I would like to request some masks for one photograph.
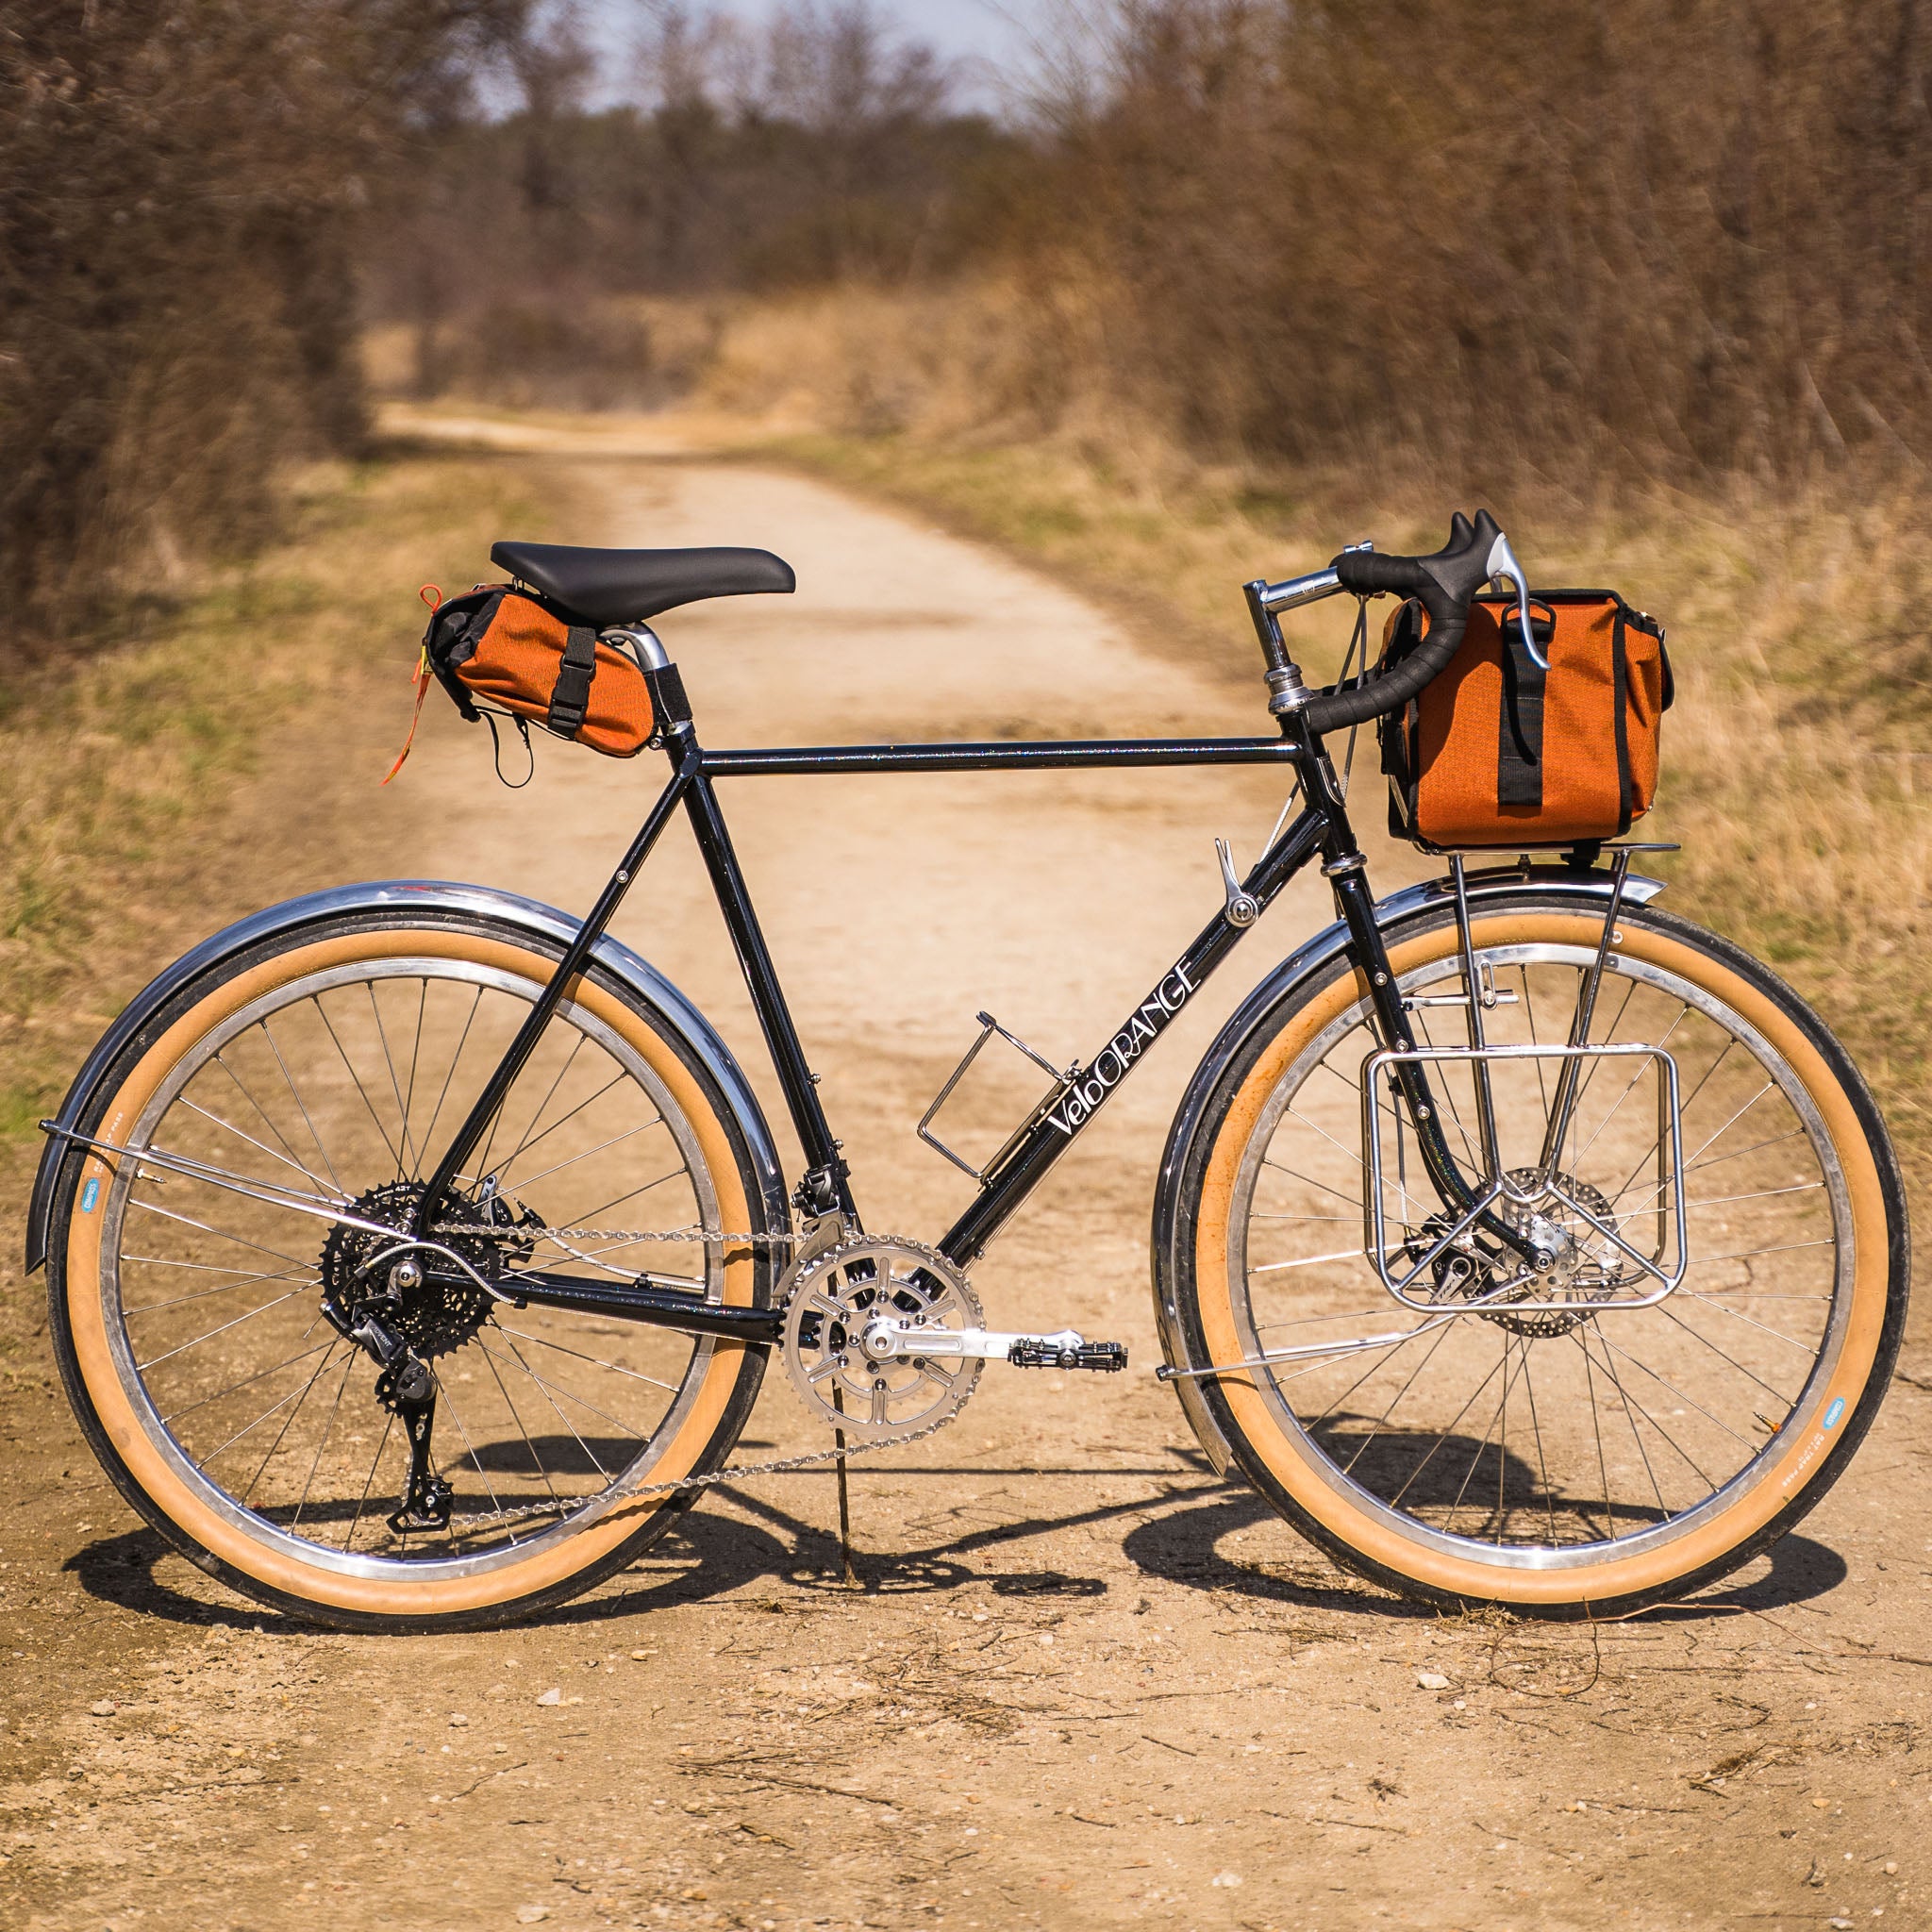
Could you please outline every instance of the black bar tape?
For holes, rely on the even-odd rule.
[[[1487,562],[1500,529],[1486,509],[1471,527],[1458,517],[1452,526],[1451,546],[1426,558],[1408,558],[1365,551],[1342,552],[1330,563],[1342,586],[1362,595],[1387,591],[1418,597],[1429,620],[1424,641],[1399,663],[1359,688],[1327,691],[1312,699],[1302,712],[1311,730],[1319,734],[1361,724],[1401,708],[1445,670],[1462,642],[1471,601],[1488,576]]]
[[[1419,558],[1358,549],[1341,553],[1331,564],[1343,588],[1357,594],[1397,593],[1407,597],[1424,590],[1426,576]]]

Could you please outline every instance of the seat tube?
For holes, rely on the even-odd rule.
[[[712,782],[703,774],[701,769],[686,793],[686,804],[694,836],[708,872],[805,1155],[807,1173],[801,1206],[808,1212],[835,1211],[857,1218],[840,1142],[833,1137],[817,1091],[817,1077],[809,1069],[735,853]]]

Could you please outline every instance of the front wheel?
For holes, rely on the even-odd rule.
[[[383,1307],[434,1380],[429,1458],[439,1507],[409,1509],[412,1413],[385,1397],[378,1366],[337,1316],[361,1294],[383,1239],[327,1217],[405,1229],[441,1152],[552,973],[561,942],[484,913],[363,908],[272,935],[196,977],[144,1026],[104,1076],[78,1126],[95,1139],[198,1163],[194,1173],[76,1154],[59,1172],[49,1256],[52,1334],[70,1398],[93,1448],[126,1499],[174,1545],[216,1576],[257,1599],[347,1628],[403,1629],[499,1623],[572,1596],[631,1560],[691,1495],[661,1487],[719,1467],[748,1415],[763,1369],[762,1350],[413,1281]],[[512,1288],[515,1265],[625,1281],[645,1272],[718,1302],[768,1305],[774,1247],[704,1241],[705,1233],[783,1235],[745,1132],[698,1044],[641,990],[592,965],[573,985],[458,1185],[461,1223],[506,1232],[446,1239]]]
[[[1674,1597],[1728,1573],[1794,1525],[1840,1475],[1877,1411],[1902,1337],[1909,1278],[1904,1183],[1874,1104],[1841,1047],[1789,987],[1725,941],[1662,911],[1622,910],[1587,1043],[1658,1051],[1580,1059],[1571,1127],[1552,1149],[1559,1058],[1603,932],[1602,913],[1529,890],[1473,913],[1477,967],[1497,1000],[1485,1013],[1488,1044],[1541,1049],[1493,1066],[1499,1170],[1555,1261],[1544,1285],[1519,1287],[1470,1242],[1436,1253],[1401,1306],[1370,1263],[1363,1087],[1375,1041],[1360,978],[1345,958],[1291,985],[1211,1055],[1186,1143],[1169,1150],[1176,1200],[1162,1217],[1155,1284],[1174,1366],[1198,1370],[1189,1411],[1283,1515],[1341,1561],[1407,1594],[1448,1605],[1501,1603],[1526,1614],[1561,1617],[1625,1611]],[[1387,941],[1421,1048],[1466,1042],[1459,936],[1446,906],[1404,923]],[[1369,1105],[1381,1116],[1385,1251],[1399,1283],[1453,1224],[1421,1168],[1383,1069]],[[1429,1066],[1444,1134],[1465,1174],[1488,1174],[1473,1064],[1450,1059]],[[1676,1075],[1676,1109],[1668,1107],[1664,1055]],[[1681,1257],[1681,1280],[1651,1301]]]

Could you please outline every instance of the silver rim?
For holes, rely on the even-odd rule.
[[[102,1195],[101,1310],[122,1389],[149,1441],[204,1503],[258,1541],[311,1566],[348,1575],[452,1579],[524,1562],[596,1524],[645,1484],[697,1398],[713,1342],[557,1310],[493,1306],[476,1327],[456,1319],[432,1362],[439,1391],[434,1461],[458,1492],[448,1532],[389,1530],[408,1464],[402,1430],[374,1398],[375,1365],[320,1315],[321,1254],[328,1224],[212,1183],[123,1166]],[[517,974],[442,958],[353,961],[288,984],[230,1016],[171,1068],[129,1139],[341,1208],[375,1188],[422,1179],[541,987]],[[566,1002],[511,1093],[468,1182],[487,1176],[550,1228],[613,1227],[627,1238],[593,1242],[536,1235],[534,1264],[607,1280],[649,1272],[722,1300],[724,1261],[716,1244],[648,1238],[719,1226],[716,1195],[691,1124],[642,1056],[589,1010]]]
[[[1812,1427],[1848,1324],[1856,1259],[1849,1200],[1839,1158],[1811,1099],[1770,1042],[1712,994],[1641,959],[1611,956],[1590,1040],[1665,1046],[1680,1066],[1689,1267],[1681,1289],[1655,1308],[1610,1311],[1579,1301],[1575,1321],[1537,1324],[1466,1313],[1432,1325],[1405,1315],[1383,1290],[1364,1255],[1359,1068],[1374,1045],[1359,1004],[1331,1023],[1284,1073],[1245,1147],[1232,1204],[1229,1284],[1244,1353],[1333,1346],[1257,1374],[1291,1445],[1328,1488],[1419,1546],[1510,1569],[1589,1569],[1689,1536],[1752,1489],[1793,1439]],[[1559,1166],[1610,1203],[1621,1227],[1645,1230],[1657,1221],[1657,1115],[1641,1072],[1609,1058],[1594,1062]],[[1591,949],[1536,943],[1480,950],[1498,988],[1519,998],[1485,1015],[1490,1043],[1562,1041]],[[1524,1061],[1497,1110],[1518,1148],[1540,1148],[1550,1096],[1537,1061]],[[1451,1146],[1467,1161],[1478,1128],[1469,1069],[1440,1064],[1431,1070]],[[1412,1234],[1438,1204],[1411,1168],[1391,1184],[1394,1224]],[[1463,1043],[1459,1008],[1414,1007],[1418,1046]],[[1460,967],[1453,955],[1404,976],[1406,995],[1460,991]],[[1414,1327],[1423,1332],[1378,1347],[1360,1343]]]

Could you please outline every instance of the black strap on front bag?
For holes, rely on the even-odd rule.
[[[1504,692],[1499,717],[1497,804],[1540,808],[1542,803],[1543,709],[1547,671],[1530,657],[1514,613],[1505,613],[1498,622],[1503,643]],[[1546,607],[1532,607],[1531,625],[1536,643],[1547,656],[1554,634],[1554,615]]]
[[[566,738],[574,738],[585,721],[596,665],[597,632],[593,627],[570,626],[567,646],[561,658],[545,721],[547,727]]]

